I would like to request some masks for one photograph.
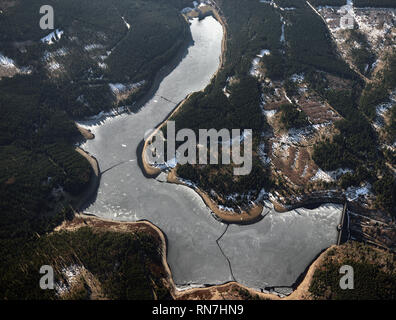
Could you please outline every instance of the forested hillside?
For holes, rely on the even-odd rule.
[[[359,90],[359,86],[347,91],[328,91],[323,94],[329,102],[345,119],[335,124],[340,132],[331,141],[327,140],[318,143],[315,147],[313,158],[320,167],[326,170],[334,170],[338,168],[348,168],[353,169],[355,173],[345,175],[340,182],[342,187],[357,186],[365,180],[374,185],[374,191],[377,196],[377,206],[395,215],[396,193],[396,182],[386,162],[394,162],[395,154],[389,151],[378,148],[380,139],[369,121],[375,119],[377,113],[376,108],[380,104],[388,101],[390,91],[396,89],[395,73],[396,69],[394,61],[396,55],[392,55],[377,82],[367,84],[363,91]]]
[[[264,142],[260,134],[269,128],[260,106],[263,102],[261,95],[266,88],[260,79],[251,74],[252,60],[264,49],[270,53],[261,55],[259,63],[266,77],[274,81],[285,80],[297,73],[303,73],[313,86],[321,86],[317,78],[321,78],[323,71],[342,78],[355,79],[359,78],[338,55],[328,30],[318,15],[303,1],[275,1],[279,6],[293,8],[292,10],[280,10],[271,4],[245,0],[246,1],[217,1],[227,24],[228,31],[226,58],[223,67],[205,91],[192,96],[174,118],[177,128],[189,127],[197,131],[197,128],[252,128],[254,135],[254,149],[257,150]],[[227,205],[236,208],[255,198],[262,188],[270,189],[274,186],[268,167],[259,159],[258,154],[254,152],[253,161],[254,167],[251,174],[236,181],[232,175],[231,166],[222,166],[212,167],[198,166],[178,167],[177,172],[182,178],[191,180],[199,184],[205,191],[218,193],[221,199],[229,199],[231,194],[239,193],[238,201],[221,200],[221,205]],[[285,129],[299,128],[308,125],[303,112],[296,112],[291,108],[285,106],[282,110],[282,121]],[[292,96],[297,89],[290,80],[285,82],[285,90]],[[225,87],[228,93],[228,97],[223,93]]]
[[[314,274],[309,290],[314,299],[349,300],[392,300],[396,299],[396,277],[395,268],[396,258],[394,254],[359,243],[355,242],[351,242],[332,249],[328,252],[324,260],[317,269]],[[342,265],[348,265],[354,268],[354,290],[342,290],[340,287],[340,275],[339,271]]]
[[[281,23],[279,14],[273,7],[254,1],[227,1],[217,1],[226,20],[228,29],[227,50],[223,67],[204,92],[193,95],[174,118],[177,128],[189,127],[194,129],[203,128],[253,129],[255,147],[260,143],[260,132],[268,126],[260,110],[260,93],[259,84],[256,79],[248,74],[252,59],[263,49],[276,51],[281,49],[281,44],[279,40],[281,36]],[[235,202],[226,200],[223,204],[232,206],[239,205],[245,205],[248,199],[255,199],[262,188],[271,186],[271,181],[266,169],[255,154],[253,158],[253,170],[250,175],[238,178],[236,182],[232,172],[232,165],[224,166],[195,166],[186,168],[178,167],[178,174],[183,178],[198,182],[206,191],[215,190],[224,200],[229,194],[240,193],[240,198]],[[239,80],[229,86],[230,97],[226,98],[223,91],[229,77],[234,77]],[[249,191],[253,192],[246,196]],[[217,170],[221,169],[221,173]]]
[[[156,273],[160,258],[158,239],[137,231],[133,234],[106,233],[86,228],[73,232],[51,233],[62,221],[72,219],[74,214],[72,199],[79,196],[87,187],[93,175],[91,165],[74,149],[83,139],[75,124],[75,120],[125,106],[132,109],[151,87],[158,71],[184,49],[191,40],[187,22],[180,14],[180,9],[193,4],[185,0],[47,0],[55,8],[55,28],[64,32],[49,41],[45,40],[50,32],[38,28],[40,1],[13,1],[5,7],[0,0],[0,59],[9,65],[0,64],[0,254],[0,298],[56,298],[55,292],[43,292],[38,289],[39,267],[44,264],[58,263],[57,276],[61,276],[61,270],[75,264],[85,267],[101,282],[104,296],[116,299],[169,298],[169,293]],[[329,186],[342,191],[368,183],[376,197],[375,208],[396,216],[395,153],[387,147],[374,125],[378,115],[378,106],[389,102],[390,93],[396,88],[396,53],[389,54],[381,72],[369,81],[361,77],[341,57],[325,23],[304,0],[274,0],[283,10],[269,2],[254,0],[216,0],[227,30],[226,49],[222,67],[204,91],[192,94],[174,118],[177,128],[253,129],[253,170],[248,176],[233,176],[233,165],[188,165],[176,167],[178,175],[195,183],[207,193],[215,196],[218,204],[238,210],[246,209],[263,191],[288,195],[286,178],[276,176],[283,170],[273,170],[268,151],[275,146],[267,138],[290,131],[308,131],[314,127],[309,114],[316,102],[335,118],[333,135],[321,135],[312,146],[313,152],[303,154],[304,160],[314,162],[317,171],[344,169],[349,170]],[[335,278],[326,278],[326,272],[338,268],[338,261],[329,261],[324,269],[319,271],[311,291],[316,297],[351,298],[337,291],[327,292]],[[394,282],[394,274],[384,267],[379,271],[358,260],[355,267],[366,277],[373,277],[388,284]],[[389,145],[394,144],[396,113],[394,104],[388,111],[383,133]],[[352,57],[360,72],[375,59],[361,47]],[[394,0],[354,0],[354,6],[394,7]],[[311,0],[312,5],[343,5],[346,1],[330,0]],[[296,101],[306,93],[318,99],[303,110],[305,100]],[[386,286],[375,297],[394,296],[394,288]],[[89,290],[83,285],[74,298],[89,298]],[[357,297],[372,297],[366,292],[374,288],[362,286]],[[267,97],[273,98],[274,109],[265,110]],[[280,127],[272,127],[268,119],[271,113]],[[291,79],[297,75],[303,83]]]
[[[92,220],[84,219],[91,224],[74,231],[64,231],[42,236],[29,242],[23,242],[16,239],[10,239],[2,249],[2,276],[0,280],[0,298],[5,299],[33,299],[37,300],[54,299],[69,299],[78,300],[97,299],[134,300],[167,299],[171,297],[168,290],[164,285],[161,279],[166,276],[162,266],[161,241],[156,234],[144,226],[133,228],[129,230],[124,228],[124,232],[114,231],[105,231],[115,227],[105,223],[101,226],[92,225]],[[42,265],[51,265],[54,270],[55,290],[41,290],[38,284],[42,276],[39,271]]]
[[[39,9],[43,2],[34,0],[22,5],[19,1],[0,16],[0,53],[10,57],[20,66],[28,66],[39,74],[51,79],[54,87],[47,88],[46,94],[53,99],[62,100],[62,109],[74,117],[90,116],[115,107],[127,105],[131,106],[148,91],[158,70],[171,60],[190,37],[188,26],[179,12],[188,1],[178,0],[166,1],[111,1],[48,1],[46,5],[52,5],[55,13],[55,28],[63,33],[58,41],[54,39],[51,44],[39,41],[52,32],[51,30],[41,30],[39,26]],[[109,84],[114,84],[124,92],[122,100],[114,97],[118,92],[112,91]]]
[[[39,41],[51,32],[39,29],[39,9],[43,2],[34,0],[12,2],[12,6],[0,7],[0,57],[12,66],[0,64],[0,170],[0,242],[2,261],[0,265],[1,281],[1,298],[14,298],[18,297],[37,298],[38,270],[28,269],[33,273],[22,279],[18,270],[28,263],[30,251],[37,251],[38,261],[43,261],[45,251],[40,250],[39,236],[49,232],[63,220],[72,218],[71,198],[78,198],[90,183],[92,168],[85,158],[75,151],[75,144],[81,142],[83,138],[74,123],[75,119],[117,107],[117,99],[108,84],[121,82],[129,84],[144,80],[144,85],[128,97],[131,103],[149,89],[158,70],[171,60],[190,39],[188,25],[179,13],[187,2],[179,0],[163,1],[100,1],[49,1],[45,4],[53,5],[55,13],[55,27],[64,32],[61,37],[50,42]],[[14,76],[1,76],[6,67],[18,70]],[[79,246],[86,241],[78,235],[71,235]],[[138,297],[117,293],[113,297],[134,298]],[[107,241],[118,247],[118,240],[110,237]],[[20,281],[12,292],[10,281]],[[101,241],[95,234],[91,234],[92,241]],[[87,251],[85,259],[91,259],[92,252]],[[101,61],[105,64],[105,69],[98,66]],[[22,282],[26,291],[20,291]],[[67,235],[58,235],[60,240]]]
[[[222,1],[218,2],[227,23],[228,33],[226,59],[222,69],[205,91],[192,96],[174,118],[177,127],[202,128],[252,128],[254,133],[254,149],[262,148],[264,141],[257,135],[267,131],[269,127],[260,107],[264,105],[259,94],[275,95],[269,80],[276,82],[280,90],[284,89],[289,97],[299,96],[302,89],[290,80],[295,74],[304,75],[304,80],[321,101],[325,101],[344,119],[334,122],[335,136],[324,136],[313,144],[312,158],[319,168],[330,171],[346,168],[352,171],[341,176],[336,185],[341,190],[359,186],[363,183],[371,183],[378,208],[395,215],[395,182],[388,165],[394,162],[394,154],[389,150],[378,147],[380,139],[372,124],[377,117],[377,106],[389,101],[389,94],[396,86],[394,75],[394,56],[390,55],[386,65],[375,81],[367,85],[341,56],[329,30],[323,20],[304,0],[293,1],[279,0],[275,3],[286,10],[280,10],[270,3],[257,3],[253,1]],[[219,204],[237,208],[254,198],[263,187],[277,192],[284,183],[274,182],[268,166],[254,155],[254,168],[251,174],[236,182],[231,173],[231,166],[178,166],[177,171],[181,177],[192,181],[208,192],[217,192]],[[277,107],[281,115],[278,119],[285,130],[293,130],[311,126],[300,107],[308,111],[310,107],[296,104],[293,108],[285,105]],[[352,52],[355,63],[361,67],[374,61],[366,39],[367,51]],[[262,78],[252,73],[252,61],[263,48],[268,52],[261,55],[258,68]],[[313,1],[312,5],[344,5],[346,1]],[[350,35],[359,39],[360,35],[355,29]],[[386,131],[392,133],[392,121],[390,121]],[[336,84],[328,79],[336,79],[341,85],[341,89]],[[248,21],[247,26],[243,27],[243,21]],[[237,200],[232,195],[238,194]],[[261,183],[256,180],[257,174]],[[291,193],[285,190],[282,194]]]

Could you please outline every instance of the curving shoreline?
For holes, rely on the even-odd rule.
[[[251,207],[248,211],[242,211],[239,213],[230,213],[229,211],[221,210],[212,198],[205,192],[199,188],[192,188],[195,192],[199,195],[206,205],[212,212],[217,220],[227,224],[231,223],[240,224],[249,224],[256,223],[264,217],[262,214],[264,207],[263,205],[255,205]],[[186,186],[190,188],[191,187],[179,180],[174,168],[169,173],[167,179],[167,183],[177,184]]]
[[[80,213],[75,215],[75,219],[82,217],[86,217],[90,219],[95,219],[99,221],[106,221],[118,226],[119,230],[125,230],[127,225],[135,225],[144,224],[148,225],[157,232],[161,240],[162,263],[167,275],[167,281],[170,292],[175,299],[195,299],[201,295],[209,296],[213,299],[220,299],[226,292],[234,290],[234,292],[242,290],[248,291],[253,296],[258,296],[264,299],[280,299],[284,300],[295,299],[302,299],[309,298],[308,288],[316,267],[320,262],[327,250],[321,254],[310,263],[302,274],[298,278],[293,286],[296,289],[288,296],[281,298],[276,292],[272,293],[267,293],[261,292],[234,281],[224,283],[217,285],[213,285],[207,284],[202,287],[188,289],[182,290],[178,288],[174,282],[172,272],[167,260],[168,242],[166,235],[163,231],[149,220],[140,220],[136,222],[120,221],[115,221],[111,219],[102,218],[89,214]],[[88,193],[84,196],[82,201],[88,201],[95,193],[99,185],[100,179],[100,170],[97,159],[80,148],[76,150],[85,157],[90,163],[93,169],[95,176]],[[83,211],[81,206],[76,209],[81,212]],[[242,223],[239,221],[233,223]],[[105,228],[104,230],[110,230]]]
[[[288,300],[309,299],[309,294],[308,290],[314,273],[317,267],[323,259],[326,253],[336,245],[333,245],[326,249],[311,262],[296,281],[295,286],[296,289],[288,296],[281,298],[276,292],[272,293],[261,292],[237,282],[232,281],[217,285],[206,285],[202,287],[186,289],[179,289],[174,282],[172,272],[167,260],[168,242],[166,235],[163,231],[149,220],[140,220],[136,222],[122,221],[118,221],[103,218],[90,214],[76,213],[73,222],[82,218],[86,220],[104,221],[116,226],[117,231],[127,232],[127,225],[139,226],[143,224],[148,226],[157,233],[161,241],[161,248],[162,264],[167,275],[166,280],[169,290],[173,298],[182,300],[189,299],[196,299],[203,295],[208,296],[212,299],[222,299],[226,292],[238,292],[245,289],[252,296],[257,296],[262,299],[281,300]],[[99,186],[101,173],[97,159],[81,148],[75,149],[88,160],[92,167],[94,172],[94,177],[88,190],[80,199],[80,206],[76,209],[81,213],[82,207],[96,192]],[[65,221],[62,225],[56,228],[55,231],[64,230],[68,222]],[[108,227],[104,226],[104,231],[109,231]],[[85,221],[80,227],[86,226]],[[172,183],[181,183],[177,181]],[[238,220],[236,223],[242,223]]]
[[[78,222],[81,218],[85,221],[77,226],[82,227],[87,225],[85,220],[108,222],[115,226],[116,231],[127,232],[126,226],[130,225],[134,226],[138,226],[143,224],[148,226],[157,233],[161,241],[161,248],[162,264],[167,275],[166,280],[168,288],[173,298],[182,300],[189,299],[196,299],[201,295],[210,296],[210,299],[222,299],[225,292],[245,290],[252,296],[257,296],[263,299],[280,300],[291,300],[306,299],[310,297],[308,291],[314,272],[328,251],[336,245],[333,245],[325,250],[308,265],[306,269],[296,281],[296,289],[289,295],[282,298],[276,293],[267,293],[261,292],[234,281],[227,282],[219,285],[207,285],[204,287],[192,288],[183,290],[179,289],[174,282],[172,272],[167,260],[168,246],[168,241],[165,233],[157,226],[148,220],[140,220],[135,222],[123,221],[116,221],[109,219],[102,218],[92,214],[76,213],[72,222]],[[76,150],[88,160],[92,167],[94,172],[94,177],[86,193],[79,199],[80,203],[76,208],[77,212],[81,212],[84,204],[95,194],[99,186],[101,173],[97,159],[82,149],[77,147]],[[69,230],[67,226],[70,222],[64,221],[62,225],[58,226],[54,231]],[[105,226],[103,231],[109,231],[109,228]]]
[[[83,127],[76,123],[76,126],[79,131],[83,137],[87,140],[91,140],[95,138],[95,135],[89,130]]]
[[[86,151],[79,147],[76,147],[76,151],[86,159],[90,164],[92,168],[93,173],[88,186],[80,196],[73,199],[74,207],[78,210],[82,210],[84,206],[88,203],[91,198],[95,196],[100,184],[101,174],[100,168],[97,159]]]
[[[135,222],[121,221],[117,221],[101,218],[94,215],[80,214],[76,214],[72,221],[65,221],[53,231],[55,232],[66,231],[72,232],[80,228],[89,226],[98,228],[104,231],[127,232],[135,232],[128,229],[128,226],[147,226],[157,234],[161,242],[161,247],[162,265],[166,274],[166,284],[172,296],[176,300],[180,300],[199,299],[203,295],[210,299],[224,299],[222,293],[243,290],[249,292],[251,296],[257,296],[262,299],[281,300],[291,300],[310,299],[309,287],[316,269],[323,260],[329,250],[331,250],[335,245],[332,246],[323,251],[307,268],[306,272],[300,276],[302,280],[291,294],[282,298],[276,293],[264,293],[248,287],[235,281],[228,282],[223,284],[197,288],[193,288],[184,290],[179,290],[174,282],[172,272],[167,261],[167,253],[168,249],[166,236],[161,229],[148,220],[143,220]],[[105,222],[108,224],[100,224]]]
[[[160,169],[149,165],[146,160],[144,156],[148,145],[154,135],[175,115],[188,100],[193,93],[188,94],[183,101],[181,101],[161,123],[157,125],[157,126],[151,135],[145,140],[143,145],[142,150],[138,150],[138,156],[142,165],[142,169],[143,173],[147,176],[156,176],[161,173]],[[227,42],[227,31],[226,27],[225,18],[221,16],[216,8],[211,7],[211,12],[216,20],[222,25],[223,33],[223,37],[222,37],[220,61],[218,69],[212,77],[213,80],[223,67],[225,62],[225,57]],[[204,89],[200,90],[203,91]]]
[[[261,220],[264,206],[260,204],[253,205],[249,210],[244,210],[239,213],[232,211],[221,210],[212,198],[205,192],[199,188],[192,189],[197,192],[207,206],[212,212],[217,220],[228,223],[251,224]],[[191,93],[173,109],[173,110],[156,128],[149,137],[142,141],[142,146],[137,151],[138,162],[145,176],[149,178],[154,178],[161,173],[160,169],[149,164],[145,156],[147,148],[154,135],[165,126],[168,121],[176,114],[177,114],[193,93]],[[224,18],[215,7],[211,7],[211,12],[216,20],[222,25],[223,30],[223,34],[219,67],[212,77],[213,80],[224,66],[227,42],[227,26]],[[176,170],[172,170],[168,177],[167,182],[182,185],[190,187],[177,178]]]
[[[176,173],[176,169],[172,169],[169,173],[167,179],[168,183],[183,185],[190,188],[196,192],[201,198],[217,220],[227,224],[252,224],[260,221],[263,217],[263,212],[264,206],[261,204],[255,204],[240,212],[222,210],[214,200],[203,190],[198,187],[192,187],[180,180]],[[156,178],[162,171],[157,167],[152,166],[147,162],[146,155],[147,148],[152,139],[152,137],[162,129],[172,117],[178,113],[193,93],[191,93],[175,107],[163,121],[159,123],[149,137],[142,141],[137,150],[137,157],[139,166],[146,178]],[[329,203],[342,203],[340,199],[326,198],[313,196],[288,206],[275,201],[271,201],[275,211],[280,212],[284,212],[314,203],[319,205]],[[224,66],[225,60],[227,40],[227,25],[224,18],[215,7],[211,7],[211,13],[214,17],[222,26],[223,30],[223,34],[219,67],[212,77],[212,81]]]
[[[154,126],[156,121],[160,122],[161,120],[161,119],[165,118],[165,115],[160,116],[162,117],[157,117],[158,120],[157,120],[151,125]],[[212,69],[211,73],[215,71],[218,66],[218,60],[217,62]],[[206,282],[205,283],[219,283],[216,281],[212,282],[210,280]],[[175,276],[177,275],[176,272],[176,267],[175,270],[172,270],[175,272]],[[216,58],[216,60],[219,55],[218,53],[215,58]],[[181,94],[178,99],[182,98]],[[217,31],[220,31],[219,34],[221,34],[221,32],[220,30]],[[167,110],[168,113],[170,108],[168,109]],[[139,142],[139,139],[137,139],[137,142]],[[136,169],[140,171],[140,169],[138,168]],[[173,260],[170,260],[171,264]],[[309,262],[311,261],[307,261],[307,265]],[[183,95],[187,94],[188,91]],[[165,230],[170,231],[167,229],[163,229]],[[221,279],[223,279],[224,278],[222,276]],[[156,221],[157,220],[153,220],[151,221]],[[92,150],[90,149],[88,148],[88,150]],[[161,225],[160,223],[161,227],[164,227]],[[165,234],[165,238],[166,240],[166,236]],[[193,91],[192,89],[190,92]],[[220,49],[219,46],[218,49]],[[219,51],[220,50],[216,51],[219,52]],[[174,99],[174,100],[178,101],[175,99]],[[178,105],[179,107],[181,106],[179,105]],[[227,213],[228,215],[230,214],[228,213]],[[224,28],[223,31],[224,33]],[[210,216],[209,219],[211,218]],[[170,259],[172,258],[171,256]],[[219,39],[218,37],[217,39]],[[170,107],[172,107],[171,105]],[[149,219],[151,220],[151,218]],[[302,269],[304,269],[303,267]],[[221,280],[223,281],[225,280]],[[181,283],[183,283],[182,281]],[[212,280],[213,281],[213,278]]]

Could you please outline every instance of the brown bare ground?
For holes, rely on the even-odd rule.
[[[84,128],[77,124],[76,125],[77,128],[85,139],[90,140],[94,139],[95,136],[94,135],[90,130]]]
[[[268,122],[273,129],[274,137],[269,140],[268,153],[271,159],[272,167],[272,173],[274,177],[282,177],[286,179],[290,191],[290,195],[294,192],[298,192],[299,189],[304,188],[310,183],[310,179],[315,175],[319,168],[312,159],[313,145],[321,140],[322,136],[331,139],[336,132],[333,123],[342,119],[338,112],[331,107],[328,103],[323,101],[318,95],[310,91],[300,92],[298,98],[298,105],[305,113],[312,124],[327,124],[321,127],[316,128],[314,133],[307,135],[298,143],[287,143],[287,147],[283,144],[273,145],[274,142],[279,142],[281,135],[287,133],[282,124],[281,119],[281,114],[279,113],[269,119]],[[281,103],[270,102],[263,107],[266,109],[275,110],[279,109]],[[305,87],[304,82],[299,87]]]

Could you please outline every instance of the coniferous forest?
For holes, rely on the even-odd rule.
[[[38,0],[18,1],[0,14],[0,54],[12,58],[18,66],[29,66],[29,72],[20,72],[10,77],[0,77],[0,299],[58,299],[54,292],[43,293],[37,285],[40,275],[37,271],[41,265],[53,262],[57,267],[55,276],[60,277],[63,266],[77,264],[84,265],[100,283],[104,296],[111,299],[167,299],[172,297],[164,282],[159,239],[151,234],[102,231],[87,226],[74,231],[53,232],[63,222],[72,220],[76,212],[75,201],[91,183],[94,173],[88,161],[76,151],[76,146],[84,140],[74,121],[123,107],[133,109],[150,90],[159,71],[173,60],[192,41],[188,23],[179,11],[193,3],[186,0],[47,0],[57,11],[56,26],[68,34],[50,47],[39,40],[49,34],[38,27],[37,14],[42,3]],[[395,164],[395,153],[379,147],[381,138],[372,125],[376,118],[378,105],[389,102],[389,95],[396,87],[396,52],[390,54],[381,73],[372,81],[365,83],[358,74],[375,59],[366,44],[352,52],[356,71],[341,57],[328,29],[321,18],[302,0],[274,0],[277,5],[291,10],[280,11],[270,4],[254,0],[216,0],[227,30],[223,64],[204,91],[193,93],[172,119],[176,122],[176,129],[253,129],[253,167],[250,175],[237,177],[233,175],[234,165],[177,165],[177,176],[193,182],[209,194],[217,194],[221,205],[245,210],[263,189],[274,193],[277,187],[268,164],[261,161],[258,150],[271,128],[262,110],[263,80],[251,75],[252,60],[257,58],[269,81],[281,83],[287,95],[292,98],[298,94],[297,85],[289,79],[293,74],[303,74],[310,90],[336,110],[342,119],[335,122],[335,136],[323,138],[314,145],[311,157],[315,164],[323,170],[352,169],[338,181],[342,190],[368,182],[372,187],[376,207],[394,218],[396,214],[396,181],[388,163]],[[336,280],[332,275],[339,267],[339,262],[330,258],[315,274],[310,290],[314,298],[375,298],[394,297],[395,275],[387,264],[380,269],[348,256],[365,279],[376,279],[385,285],[380,289],[359,283],[357,295],[352,297],[332,287]],[[310,125],[307,114],[293,103],[278,106],[282,130],[300,129]],[[387,143],[394,142],[396,135],[396,105],[392,105],[384,133]],[[353,0],[356,7],[395,7],[395,0]],[[351,84],[342,90],[329,87],[325,76],[329,75]],[[343,6],[344,0],[311,0],[313,6]],[[111,88],[112,84],[129,86],[128,97],[117,95]],[[70,299],[87,299],[91,295],[84,284]],[[366,249],[358,247],[354,251],[361,256],[367,254]],[[272,54],[257,56],[264,48]]]
[[[39,299],[56,298],[53,291],[50,296],[44,295],[38,286],[39,270],[47,253],[52,252],[52,259],[61,256],[70,264],[74,261],[73,251],[85,250],[78,255],[99,279],[109,283],[105,290],[107,296],[120,299],[152,298],[150,279],[139,276],[146,272],[142,263],[146,254],[158,259],[158,252],[150,252],[144,248],[152,239],[141,237],[121,236],[116,233],[98,234],[89,230],[50,236],[46,235],[64,220],[72,219],[74,214],[71,198],[79,196],[87,187],[93,173],[89,162],[75,151],[75,144],[84,140],[77,128],[74,121],[118,106],[109,88],[109,83],[147,81],[136,99],[148,90],[158,70],[171,59],[190,39],[188,25],[178,12],[188,3],[181,0],[161,1],[46,1],[56,12],[56,27],[68,31],[61,43],[54,43],[50,48],[39,40],[49,33],[40,29],[38,24],[41,1],[19,2],[0,15],[0,54],[11,57],[18,66],[32,66],[29,74],[18,74],[10,78],[5,77],[0,80],[0,252],[2,259],[0,266],[0,295],[1,299],[32,298]],[[131,256],[120,267],[126,269],[119,274],[132,275],[131,283],[122,279],[109,279],[112,273],[112,261],[106,261],[94,255],[99,244],[104,255],[118,254]],[[95,56],[105,54],[109,50],[113,50],[108,65],[100,79]],[[59,74],[50,73],[43,57],[60,59],[65,69]],[[102,43],[93,56],[87,45],[95,42]],[[134,29],[130,32],[121,18],[121,12],[125,19],[134,22]],[[58,50],[65,47],[69,50],[65,56]],[[116,282],[120,285],[111,289],[110,284]],[[72,247],[64,247],[64,243],[71,243]],[[139,249],[130,250],[130,244]],[[86,250],[92,242],[92,250]],[[27,45],[26,52],[20,48]],[[134,49],[137,43],[139,50]]]

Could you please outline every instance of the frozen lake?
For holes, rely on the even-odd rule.
[[[90,128],[95,135],[95,139],[87,141],[82,147],[97,158],[103,173],[96,200],[86,211],[100,217],[124,221],[149,220],[163,230],[168,239],[168,260],[175,282],[178,286],[212,284],[220,284],[234,279],[241,283],[254,288],[263,288],[267,286],[291,286],[319,252],[336,242],[337,236],[336,228],[341,216],[342,206],[330,204],[322,206],[314,210],[300,209],[284,213],[280,213],[270,210],[267,216],[258,223],[247,226],[231,225],[219,242],[222,252],[216,242],[227,226],[215,220],[201,198],[192,190],[184,186],[162,183],[154,179],[145,178],[137,163],[136,150],[146,131],[154,127],[165,119],[175,105],[161,98],[165,97],[171,101],[178,102],[182,100],[191,92],[202,90],[209,82],[218,67],[223,33],[222,27],[213,17],[208,17],[201,21],[192,20],[191,29],[194,44],[188,48],[188,52],[174,70],[164,78],[153,98],[147,102],[141,110],[135,114],[125,114],[104,120],[100,125],[91,125],[88,121],[82,124]]]

